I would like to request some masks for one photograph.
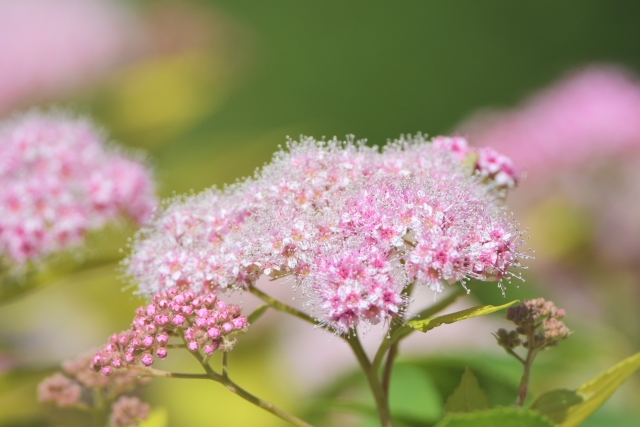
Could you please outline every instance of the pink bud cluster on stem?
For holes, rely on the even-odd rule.
[[[132,390],[137,386],[146,383],[149,379],[140,377],[137,373],[130,371],[119,371],[108,377],[89,369],[95,351],[82,354],[74,359],[62,362],[62,371],[44,379],[38,386],[38,401],[43,402],[52,402],[61,407],[72,406],[90,408],[96,408],[104,402],[109,402]]]
[[[124,267],[143,295],[152,295],[181,285],[196,293],[205,287],[214,291],[251,287],[262,275],[275,279],[293,275],[295,285],[301,289],[308,309],[322,322],[342,334],[362,323],[373,324],[394,320],[405,310],[409,299],[402,291],[410,284],[425,285],[437,293],[456,281],[481,280],[509,280],[523,255],[518,249],[521,235],[514,220],[505,213],[503,203],[505,192],[516,184],[518,177],[509,159],[488,149],[472,150],[463,137],[437,137],[430,141],[420,135],[392,141],[382,149],[366,146],[363,141],[319,141],[303,137],[300,142],[289,141],[288,148],[275,154],[274,158],[251,178],[221,190],[211,189],[199,194],[174,199],[138,234]]]
[[[127,427],[139,425],[139,421],[147,419],[149,409],[149,405],[143,402],[136,397],[127,396],[123,396],[113,403],[110,417],[109,419],[111,427]]]
[[[22,265],[79,244],[88,231],[98,228],[124,214],[140,224],[149,218],[156,204],[151,174],[142,163],[106,146],[105,138],[88,120],[59,113],[30,113],[0,124],[0,244],[0,257],[11,264]]]
[[[162,359],[167,357],[170,339],[174,337],[182,340],[190,352],[201,351],[207,356],[218,350],[226,352],[231,351],[236,342],[234,335],[247,330],[248,324],[246,317],[242,315],[238,306],[228,305],[211,292],[203,292],[197,295],[187,290],[172,288],[164,292],[155,294],[147,306],[138,308],[130,329],[110,337],[109,342],[93,357],[90,368],[107,376],[119,369],[135,367],[150,367],[154,362],[155,357]]]

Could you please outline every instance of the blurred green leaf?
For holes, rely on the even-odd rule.
[[[36,381],[41,379],[44,375],[55,372],[58,367],[56,366],[45,368],[35,368],[19,367],[0,373],[0,396],[5,393],[14,391],[15,388],[30,381]]]
[[[565,390],[557,390],[541,395],[530,408],[545,415],[563,427],[570,427],[577,426],[600,407],[634,372],[640,368],[640,352],[624,360],[595,378],[579,387],[575,391]]]
[[[31,291],[42,287],[62,278],[86,273],[94,269],[102,268],[106,266],[113,266],[114,270],[121,257],[120,255],[108,255],[98,258],[90,258],[81,263],[66,256],[63,261],[57,260],[48,264],[44,267],[38,270],[33,267],[29,267],[27,271],[22,275],[18,276],[12,273],[6,274],[0,278],[0,305],[6,303],[24,295]]]
[[[569,408],[584,402],[584,398],[577,393],[576,391],[564,389],[559,389],[541,395],[533,404],[530,409],[535,410],[543,414],[556,423],[562,423],[567,417]]]
[[[426,332],[443,324],[449,324],[468,319],[493,313],[507,308],[520,301],[518,300],[511,301],[513,302],[498,306],[489,305],[479,306],[441,316],[426,319],[414,320],[407,322],[406,325],[422,332]]]
[[[405,418],[423,421],[434,421],[438,419],[442,416],[442,400],[439,392],[433,381],[425,371],[417,367],[409,365],[398,365],[394,368],[390,383],[389,398],[390,409],[394,418],[398,416]]]
[[[446,413],[467,412],[471,412],[483,410],[491,408],[490,400],[482,388],[481,388],[477,379],[470,369],[466,367],[461,379],[460,384],[449,397],[445,403],[444,410]]]
[[[268,305],[262,305],[258,307],[247,317],[247,319],[249,324],[253,324],[256,321],[266,312],[269,307]]]
[[[436,427],[554,427],[554,424],[548,419],[540,414],[533,411],[529,411],[510,408],[499,408],[482,412],[450,414],[437,424]]]

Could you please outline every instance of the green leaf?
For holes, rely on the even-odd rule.
[[[530,408],[531,410],[535,410],[543,414],[556,423],[561,424],[567,417],[568,413],[568,409],[583,402],[584,398],[577,393],[576,391],[564,389],[559,389],[541,395],[533,404]]]
[[[506,304],[498,306],[489,305],[479,306],[456,312],[445,315],[432,318],[417,320],[413,320],[406,323],[409,326],[422,332],[426,332],[443,324],[451,324],[463,320],[493,313],[507,308],[519,302],[519,299]]]
[[[530,408],[545,415],[555,422],[563,427],[573,427],[578,425],[599,408],[640,366],[640,352],[619,363],[573,391],[567,390],[557,390],[541,395]]]
[[[480,386],[477,379],[469,368],[466,367],[461,379],[460,384],[448,398],[444,406],[444,412],[449,413],[465,412],[465,413],[490,409],[491,405],[488,397],[484,391]]]
[[[493,410],[470,413],[465,413],[449,414],[434,427],[555,427],[551,421],[537,412],[517,409],[513,408],[498,408]]]
[[[395,417],[400,417],[427,422],[434,422],[442,417],[442,399],[436,385],[429,375],[423,370],[415,366],[399,364],[394,367],[390,384],[389,397],[389,401],[391,412]]]
[[[269,307],[269,305],[261,305],[252,312],[247,318],[248,322],[250,325],[252,324],[256,321],[266,312]]]

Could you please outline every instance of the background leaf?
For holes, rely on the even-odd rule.
[[[545,415],[563,427],[573,427],[578,425],[599,408],[634,372],[640,368],[640,352],[624,360],[595,378],[579,387],[575,391],[563,390],[557,390],[541,395],[530,408]]]
[[[436,386],[431,378],[427,373],[416,366],[406,364],[395,366],[391,379],[389,395],[391,412],[394,417],[400,416],[406,418],[415,420],[436,422],[442,415],[442,399]]]
[[[539,397],[530,408],[543,414],[553,421],[553,422],[560,423],[566,419],[569,408],[583,402],[584,398],[575,391],[564,389],[559,389],[544,394]]]
[[[166,408],[156,408],[151,410],[147,419],[139,424],[139,427],[166,427],[168,424],[168,416]]]
[[[531,411],[520,410],[512,408],[499,408],[494,410],[463,414],[449,414],[440,422],[435,427],[554,427],[554,425],[550,420],[538,413]]]
[[[460,384],[448,398],[444,406],[444,411],[447,413],[466,412],[465,413],[483,410],[490,409],[491,405],[488,396],[480,386],[477,379],[470,369],[466,367],[461,379]]]
[[[487,305],[474,307],[460,311],[432,318],[417,320],[413,320],[406,323],[409,326],[422,332],[426,332],[443,324],[451,324],[463,320],[493,313],[505,309],[520,301],[516,300],[500,306]]]

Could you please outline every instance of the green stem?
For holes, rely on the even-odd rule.
[[[168,378],[194,379],[209,379],[209,375],[205,374],[185,373],[181,373],[169,372],[156,369],[152,368],[143,367],[134,365],[127,368],[127,369],[134,370],[142,372],[146,376]]]
[[[383,340],[375,356],[372,364],[375,371],[378,371],[387,352],[391,346],[405,338],[416,330],[406,325],[401,325],[394,330],[390,331],[390,336],[386,339]],[[451,293],[437,302],[418,313],[415,317],[423,319],[431,317],[444,309],[450,305],[467,292],[461,287],[456,287]]]
[[[346,339],[346,341],[352,349],[364,373],[376,403],[376,407],[379,419],[382,427],[393,427],[393,423],[389,409],[387,397],[378,379],[377,371],[371,363],[364,350],[357,334],[354,331],[354,334]]]
[[[334,331],[332,331],[345,340],[354,353],[366,377],[370,388],[376,402],[377,409],[380,420],[383,427],[391,427],[393,426],[386,396],[378,379],[377,374],[378,370],[374,368],[367,356],[356,333],[351,336]],[[318,321],[310,316],[271,297],[265,294],[255,287],[251,285],[249,287],[250,292],[268,304],[273,308],[279,311],[290,314],[316,326],[319,325]]]
[[[389,349],[386,360],[382,376],[382,388],[388,400],[390,383],[392,370],[395,358],[397,356],[399,343],[395,342]]]
[[[93,423],[94,427],[105,427],[107,423],[107,405],[103,397],[99,388],[93,388],[93,394],[94,406],[91,412],[92,413]]]
[[[222,357],[222,375],[223,377],[228,379],[229,378],[228,373],[228,354],[227,352],[223,352]]]
[[[247,391],[234,382],[224,374],[226,364],[223,365],[223,375],[216,373],[205,361],[202,355],[197,351],[192,353],[207,373],[208,378],[225,386],[228,390],[249,402],[265,410],[297,427],[313,427],[312,425],[280,409],[270,402],[261,399]],[[227,353],[223,353],[223,364],[224,362],[224,355]]]
[[[518,393],[515,405],[517,407],[522,407],[526,399],[530,380],[530,375],[534,360],[537,354],[538,348],[533,346],[534,340],[535,329],[528,332],[527,336],[529,344],[529,347],[526,358],[523,364],[523,374],[518,389]]]
[[[399,344],[396,340],[390,347],[388,351],[386,360],[382,375],[382,388],[386,396],[388,404],[389,398],[389,389],[393,365],[399,349]],[[415,285],[415,281],[403,289],[402,294],[403,298],[409,298]],[[401,322],[390,323],[388,334],[390,337],[398,328],[402,326]]]
[[[294,316],[300,318],[300,319],[317,326],[318,322],[312,317],[307,314],[288,305],[279,301],[264,293],[251,284],[249,287],[249,292],[256,296],[273,308],[277,310]]]

